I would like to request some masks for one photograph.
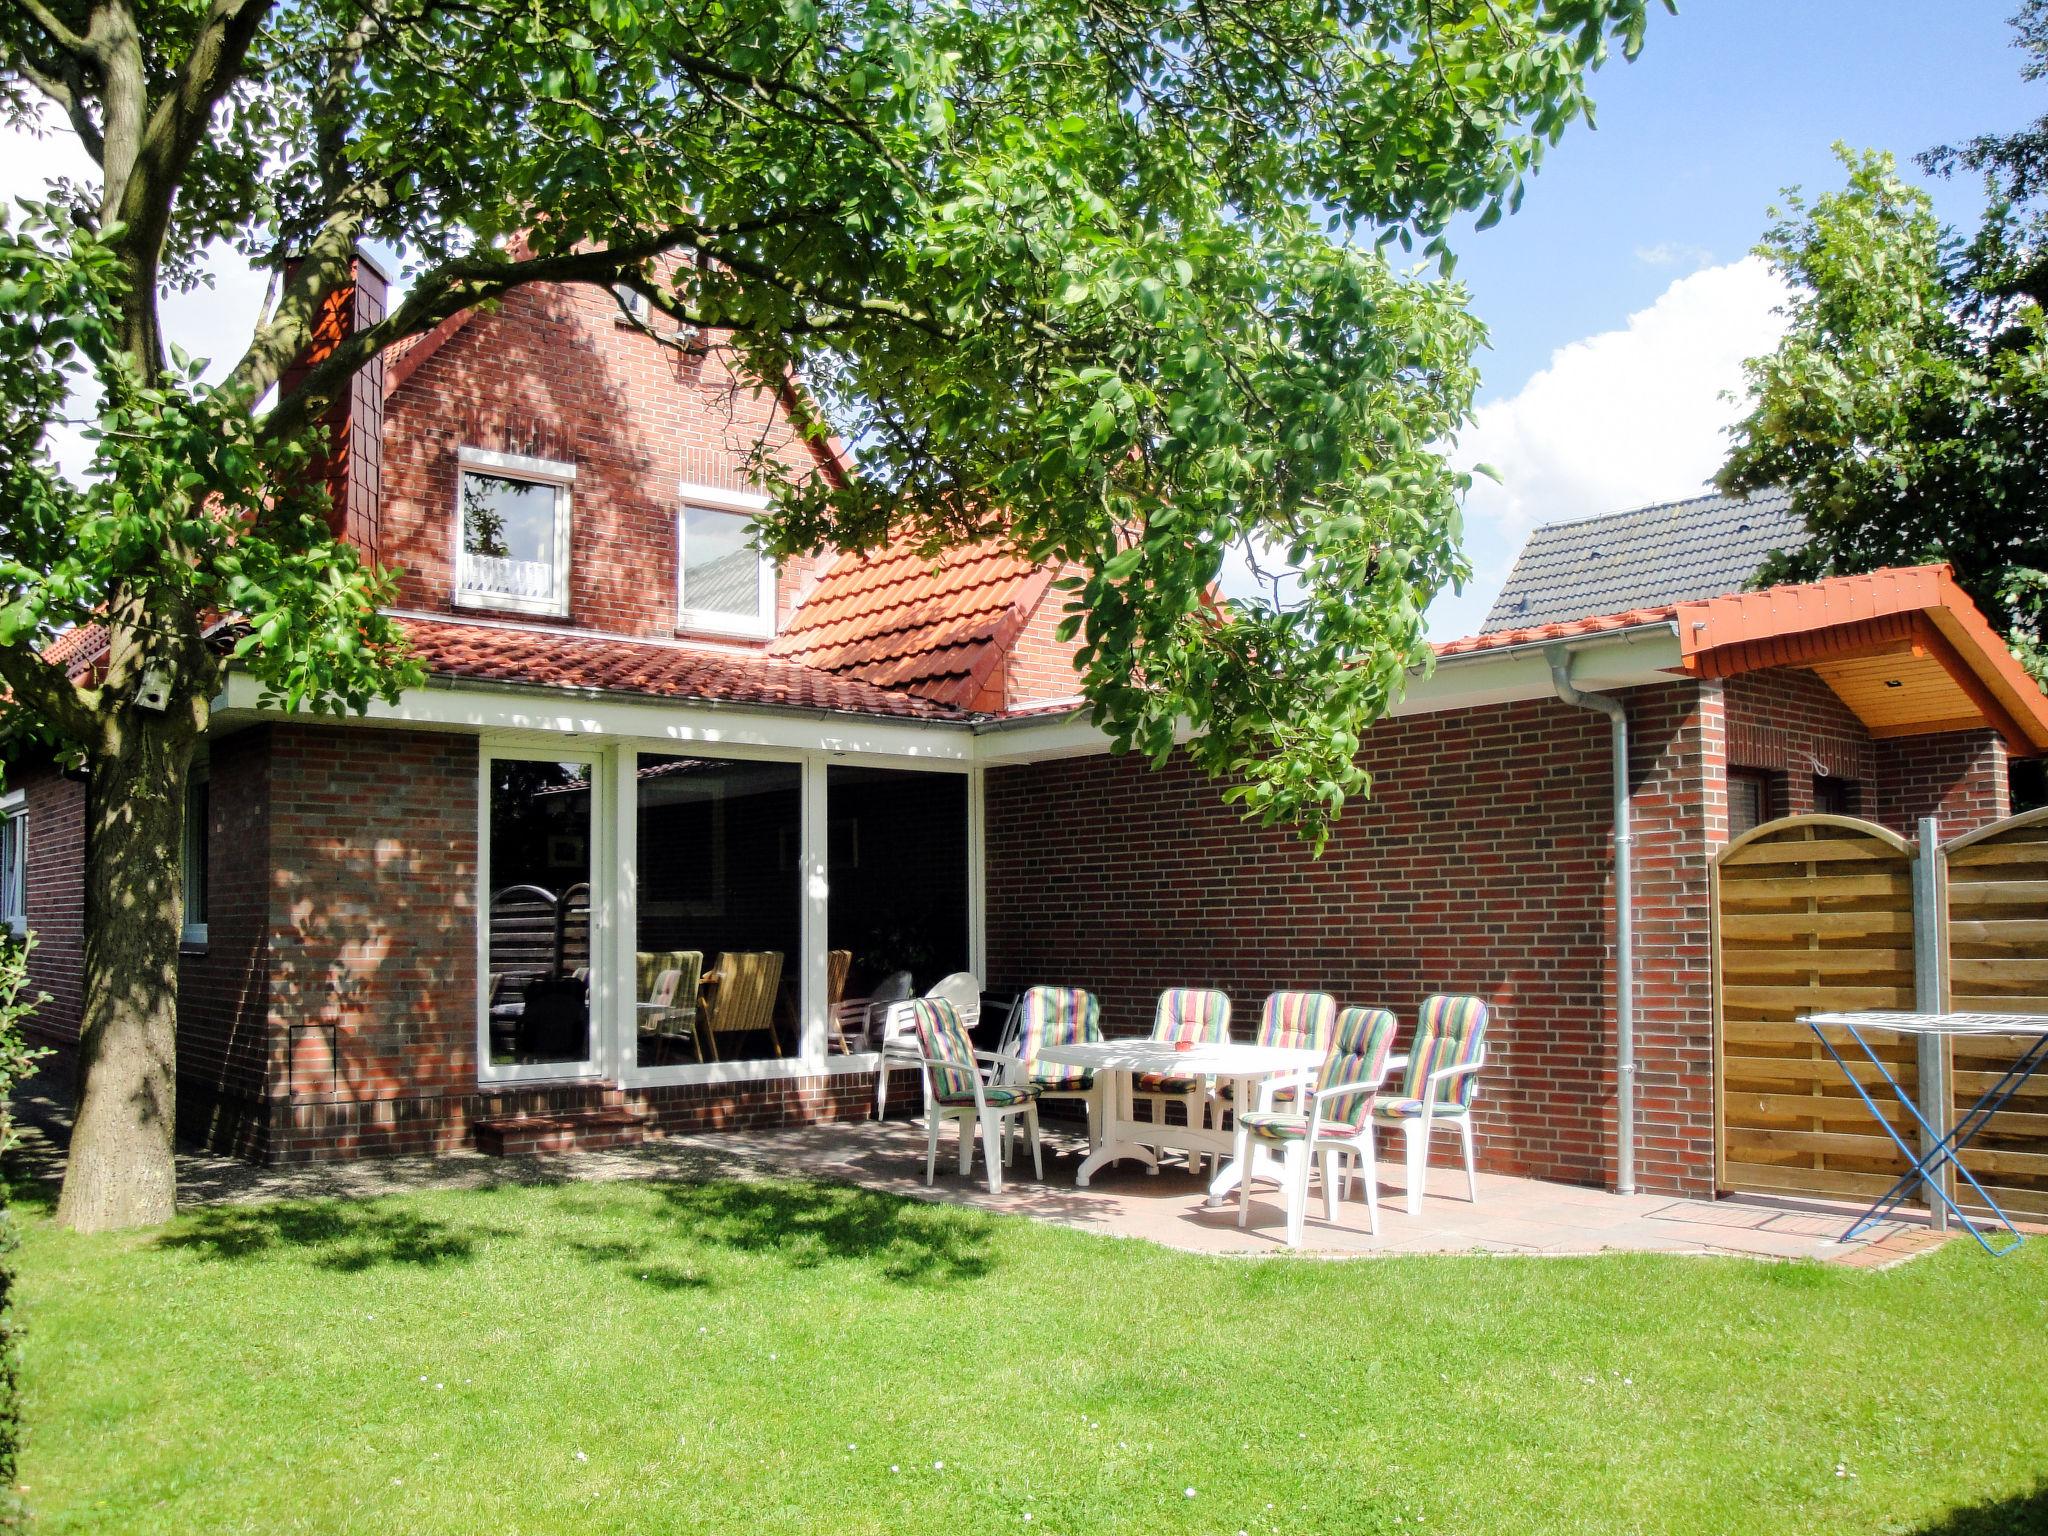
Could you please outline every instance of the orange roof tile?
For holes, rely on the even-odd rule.
[[[934,558],[896,551],[841,557],[819,582],[770,652],[832,673],[907,692],[960,708],[1000,708],[1001,700],[985,698],[1005,654],[1050,584],[1051,571],[1014,554],[986,544],[947,551]]]
[[[698,649],[670,643],[646,642],[580,632],[454,621],[410,615],[400,619],[417,657],[430,672],[441,676],[535,686],[635,693],[660,697],[926,719],[957,718],[958,712],[943,703],[775,657]]]
[[[1433,647],[1438,657],[1449,657],[1520,645],[1536,644],[1673,622],[1677,614],[1673,607],[1635,609],[1624,612],[1549,623],[1529,627],[1499,631],[1438,643]]]

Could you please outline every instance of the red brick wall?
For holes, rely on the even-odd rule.
[[[1080,678],[1073,663],[1080,639],[1061,641],[1056,634],[1065,616],[1070,594],[1049,586],[1018,637],[1006,662],[1006,708],[1017,708],[1040,702],[1072,699],[1080,693]]]
[[[1143,1033],[1158,989],[1168,985],[1218,985],[1233,995],[1236,1035],[1248,1036],[1264,993],[1282,987],[1321,987],[1347,1002],[1387,1004],[1408,1021],[1429,992],[1476,992],[1494,1007],[1490,1054],[1478,1123],[1482,1159],[1495,1170],[1594,1184],[1612,1180],[1611,874],[1607,724],[1601,716],[1546,700],[1385,722],[1370,734],[1363,758],[1376,777],[1371,804],[1352,808],[1319,862],[1287,834],[1244,824],[1181,758],[1155,773],[1134,760],[1098,756],[992,771],[987,788],[990,983],[997,991],[1040,982],[1084,985],[1099,994],[1111,1032]],[[1711,1039],[1704,918],[1705,880],[1705,727],[1692,684],[1633,693],[1638,838],[1644,1183],[1702,1193],[1711,1183]]]
[[[254,1155],[264,1150],[269,1021],[270,853],[269,730],[257,729],[214,739],[209,756],[209,846],[207,944],[182,954],[179,969],[178,1059],[180,1135],[197,1144]]]
[[[28,925],[37,942],[28,964],[32,987],[50,998],[38,1010],[28,1028],[37,1036],[58,1043],[76,1042],[82,1014],[83,930],[82,922],[85,785],[47,768],[34,768],[9,784],[24,789],[27,812],[26,900]]]
[[[313,1110],[338,1103],[354,1118],[367,1102],[429,1099],[472,1089],[475,1081],[475,913],[478,746],[472,737],[367,728],[289,726],[271,732],[271,1070],[273,1155],[294,1156]]]
[[[749,492],[744,459],[763,442],[784,462],[807,473],[818,463],[810,447],[793,436],[782,402],[738,382],[719,351],[692,357],[667,349],[623,323],[608,291],[572,286],[526,288],[505,297],[497,314],[477,313],[419,367],[388,401],[384,428],[382,538],[383,560],[406,567],[398,601],[407,608],[454,613],[451,591],[458,448],[467,446],[574,462],[570,606],[569,625],[647,637],[676,633],[676,519],[681,481]],[[777,604],[784,619],[831,557],[790,561],[781,574]]]
[[[1909,837],[1916,836],[1919,818],[1932,815],[1939,820],[1942,838],[1949,839],[2004,818],[2011,813],[2009,763],[2003,740],[1988,730],[1897,738],[1882,743],[1876,798],[1876,819]]]

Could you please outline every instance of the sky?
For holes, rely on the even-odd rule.
[[[1463,592],[1442,594],[1428,616],[1438,640],[1476,631],[1531,527],[1700,494],[1724,456],[1744,359],[1770,350],[1780,331],[1781,287],[1750,251],[1782,187],[1831,188],[1843,179],[1830,145],[1892,149],[1916,178],[1909,157],[1932,144],[2017,127],[2048,112],[2048,84],[2025,85],[2006,21],[2017,0],[1686,0],[1678,17],[1656,10],[1637,61],[1613,60],[1593,78],[1598,129],[1575,127],[1548,157],[1520,212],[1487,231],[1457,236],[1458,272],[1491,336],[1476,419],[1454,450],[1461,465],[1491,464],[1503,482],[1477,481],[1466,505],[1466,543],[1475,573]],[[251,331],[264,285],[230,258],[216,262],[217,287],[168,301],[166,330],[192,354],[232,361]],[[59,134],[38,141],[0,131],[0,197],[39,192],[45,176],[89,171],[75,144]],[[1974,185],[1929,183],[1944,218],[1972,226],[1981,201]]]

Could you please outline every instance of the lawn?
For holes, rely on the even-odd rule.
[[[1696,1258],[1223,1261],[825,1184],[564,1184],[201,1210],[156,1235],[79,1238],[30,1209],[21,1257],[29,1436],[21,1474],[43,1532],[436,1532],[1229,1533],[1757,1531],[1981,1533],[2048,1530],[2048,1240],[2000,1263],[1961,1243],[1887,1274]]]

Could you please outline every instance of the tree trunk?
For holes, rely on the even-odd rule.
[[[133,706],[120,709],[91,758],[86,823],[84,1002],[79,1061],[78,1108],[58,1210],[59,1222],[82,1232],[161,1224],[175,1211],[175,1031],[183,908],[182,858],[187,774],[195,736],[192,720],[177,708],[159,716]]]

